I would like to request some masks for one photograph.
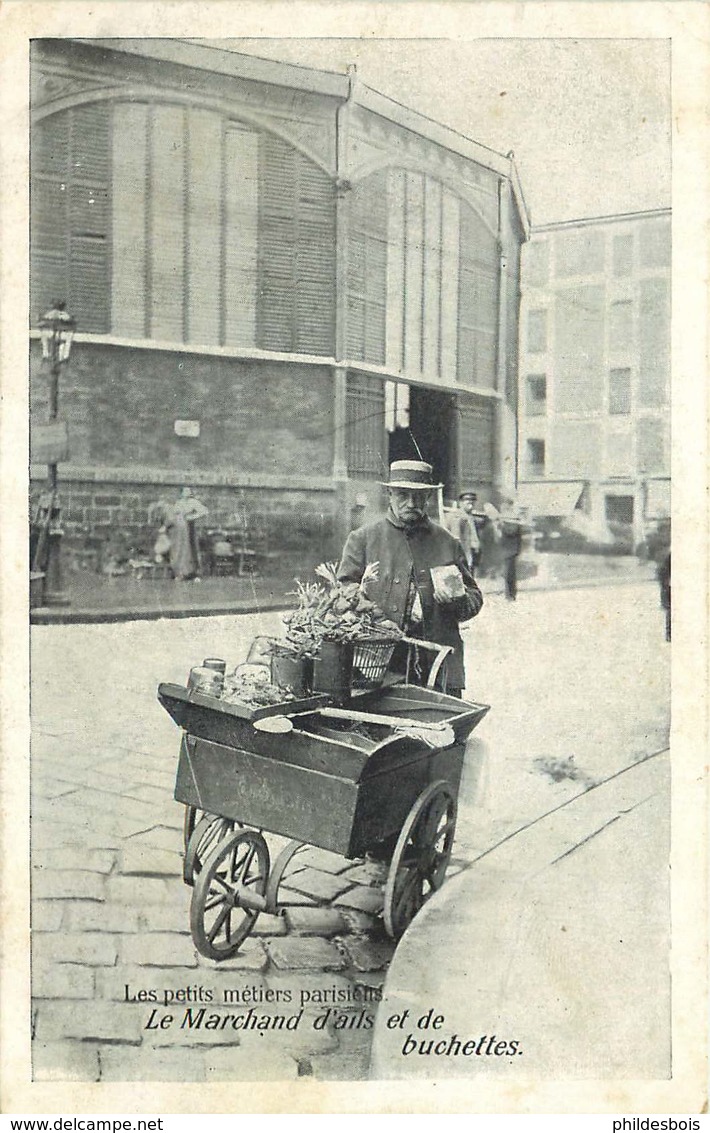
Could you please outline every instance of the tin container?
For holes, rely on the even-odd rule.
[[[213,670],[222,674],[223,676],[226,672],[226,661],[219,658],[205,658],[202,663],[202,667]]]
[[[210,696],[219,698],[222,694],[224,683],[224,674],[206,666],[198,666],[191,669],[188,679],[187,686],[190,692],[200,692]]]

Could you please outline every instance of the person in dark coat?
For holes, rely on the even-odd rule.
[[[665,612],[665,640],[671,642],[671,553],[669,549],[658,564],[657,573],[660,589],[660,597],[661,605]]]
[[[458,624],[477,615],[483,603],[483,598],[459,542],[447,530],[430,520],[425,510],[432,488],[432,466],[422,461],[397,461],[391,464],[388,483],[389,509],[384,517],[351,532],[346,541],[338,571],[339,580],[359,583],[368,564],[378,563],[378,578],[368,583],[367,594],[407,635],[454,648],[446,667],[446,692],[460,696],[465,684],[462,641]],[[432,578],[432,567],[456,566],[462,581],[462,593],[455,597]]]
[[[474,517],[476,509],[477,493],[471,490],[464,490],[459,495],[456,507],[449,512],[445,519],[445,527],[461,544],[471,569],[475,571],[481,556],[481,545],[476,524]]]
[[[500,552],[503,563],[503,572],[506,600],[515,601],[517,596],[517,563],[522,547],[522,525],[516,510],[515,502],[511,497],[507,497],[503,500],[500,524]]]

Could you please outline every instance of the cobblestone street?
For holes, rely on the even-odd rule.
[[[255,633],[277,630],[277,614],[102,626],[34,627],[33,636],[32,900],[34,1076],[38,1079],[185,1081],[287,1078],[354,1079],[367,1075],[374,1014],[393,948],[382,927],[382,866],[353,862],[312,848],[295,855],[279,895],[286,905],[283,917],[263,914],[236,958],[217,964],[196,953],[189,931],[189,889],[181,880],[183,808],[173,800],[179,732],[155,699],[158,680],[184,682],[190,666],[215,653],[237,664]],[[464,780],[452,871],[461,870],[500,838],[586,789],[584,774],[604,776],[664,743],[667,725],[665,698],[668,661],[654,587],[644,585],[531,596],[513,607],[494,596],[466,638],[474,698],[497,706],[480,730],[490,749],[481,790]],[[578,735],[579,703],[592,686],[604,716]],[[550,680],[555,667],[565,673],[566,701],[553,720],[549,710]],[[209,1024],[217,1009],[253,1020],[244,1028]],[[563,763],[572,748],[579,758],[579,774]],[[291,1021],[293,1028],[270,1029],[275,1014]],[[527,746],[519,744],[523,719]],[[546,758],[547,775],[535,765]],[[554,609],[562,615],[553,631]]]

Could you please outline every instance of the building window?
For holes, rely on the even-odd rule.
[[[629,353],[633,348],[633,311],[631,302],[627,300],[612,303],[610,309],[609,332],[609,348],[611,353],[616,355]]]
[[[544,353],[547,348],[547,311],[543,309],[533,309],[528,312],[527,327],[527,350],[531,353]]]
[[[527,394],[526,399],[526,409],[529,416],[546,415],[546,376],[544,375],[528,375],[526,385]]]
[[[632,272],[633,262],[633,237],[631,233],[615,235],[613,239],[613,272],[615,277],[620,278],[629,276]]]
[[[662,221],[658,223],[646,224],[640,228],[639,237],[640,248],[639,253],[641,268],[658,268],[670,266],[671,260],[671,234],[670,221]]]
[[[609,370],[609,413],[615,415],[628,415],[631,410],[631,370],[627,368]]]
[[[540,477],[544,475],[545,471],[545,444],[544,440],[538,439],[527,439],[527,457],[528,475],[531,477]]]
[[[665,427],[662,419],[655,417],[641,417],[637,423],[637,468],[639,472],[652,475],[663,475],[668,473],[666,450]]]
[[[528,286],[544,286],[549,280],[549,244],[547,240],[534,240],[524,246],[524,274]]]
[[[557,277],[584,276],[604,273],[605,246],[603,231],[585,228],[577,231],[572,230],[559,232],[556,239],[556,273]]]
[[[608,523],[612,526],[631,526],[633,523],[634,511],[634,496],[621,496],[605,495],[605,516]]]

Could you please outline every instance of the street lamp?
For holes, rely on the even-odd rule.
[[[37,565],[45,570],[45,592],[44,601],[46,605],[64,605],[69,603],[62,591],[62,578],[60,557],[61,527],[61,515],[57,489],[57,450],[50,453],[48,467],[48,500],[38,544]],[[58,425],[59,376],[61,367],[68,362],[77,322],[66,311],[65,302],[55,300],[51,309],[41,316],[39,323],[43,359],[48,362],[50,375],[48,423],[50,427]]]

